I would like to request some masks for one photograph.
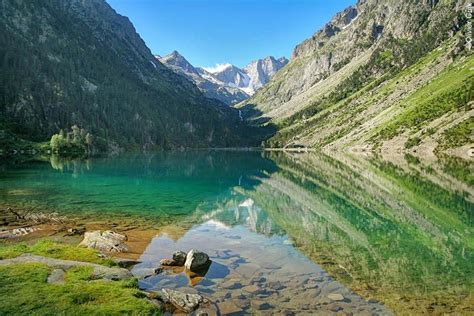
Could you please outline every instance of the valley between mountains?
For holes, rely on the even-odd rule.
[[[445,155],[467,158],[472,140],[473,56],[466,44],[467,21],[464,16],[465,1],[439,1],[403,2],[362,0],[338,14],[312,37],[297,45],[290,59],[269,57],[254,61],[242,69],[228,63],[209,69],[192,66],[177,50],[164,57],[152,55],[128,19],[119,15],[102,0],[84,1],[75,0],[65,4],[54,0],[45,4],[16,2],[5,3],[2,18],[2,118],[1,123],[3,146],[8,151],[14,143],[46,141],[53,134],[76,125],[95,136],[97,150],[209,147],[321,148],[330,150],[373,151],[391,155],[402,153],[421,153],[426,157]],[[68,21],[70,28],[58,27],[64,21]],[[35,28],[42,31],[36,35]]]
[[[195,1],[126,1],[98,0],[0,0],[0,315],[297,315],[474,315],[474,55],[472,49],[472,4],[470,0],[358,0],[329,19],[292,21],[289,11],[313,6],[318,1],[199,1],[199,8],[185,12],[178,6]],[[263,27],[296,24],[317,25],[288,48],[287,57],[244,44],[222,24],[219,34],[239,45],[242,50],[224,51],[230,62],[210,67],[198,64],[192,52],[175,46],[176,28],[186,31],[186,42],[195,18],[203,26],[216,24],[215,4],[224,9],[220,14],[239,23],[237,31],[246,27],[243,16],[227,6],[264,16],[282,11],[289,19],[257,19],[251,31],[264,38]],[[143,31],[150,17],[169,19],[164,28],[173,38],[154,41]],[[331,15],[344,6],[327,11],[336,1],[327,2],[320,8]],[[198,46],[211,50],[199,40]]]

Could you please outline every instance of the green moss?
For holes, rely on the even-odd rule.
[[[57,243],[49,240],[42,240],[33,245],[20,244],[5,246],[6,245],[0,246],[0,259],[3,259],[16,257],[24,253],[29,253],[42,256],[68,260],[82,261],[100,264],[108,266],[112,266],[116,264],[110,259],[105,259],[98,257],[99,253],[92,249],[85,248],[64,244]]]
[[[2,300],[0,307],[0,314],[5,315],[21,314],[38,315],[124,315],[155,315],[160,313],[153,305],[143,298],[137,287],[129,281],[106,282],[101,280],[89,281],[91,277],[91,270],[87,268],[70,269],[66,275],[66,282],[62,284],[47,284],[47,278],[52,269],[46,265],[38,264],[19,264],[19,265],[0,266],[0,296]]]

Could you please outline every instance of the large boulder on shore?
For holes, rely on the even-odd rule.
[[[123,243],[127,240],[127,236],[111,231],[93,231],[84,233],[84,239],[79,245],[107,252],[124,252],[128,251],[128,247]]]
[[[186,257],[185,266],[186,269],[193,272],[197,272],[205,269],[208,268],[211,263],[209,256],[205,253],[198,250],[193,249],[188,252],[188,253]]]

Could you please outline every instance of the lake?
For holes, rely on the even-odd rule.
[[[177,250],[199,249],[209,254],[213,262],[205,275],[189,275],[178,269],[172,269],[139,282],[144,289],[176,288],[199,293],[212,299],[222,311],[311,314],[316,311],[379,314],[443,313],[447,312],[472,313],[474,280],[474,229],[473,184],[469,165],[455,164],[451,161],[426,164],[414,157],[386,161],[368,156],[343,154],[224,151],[185,151],[81,160],[62,160],[52,156],[49,160],[0,166],[0,200],[3,206],[18,206],[57,212],[69,216],[82,216],[90,220],[110,222],[123,218],[133,226],[143,227],[154,232],[145,242],[139,265],[133,271],[137,276]]]

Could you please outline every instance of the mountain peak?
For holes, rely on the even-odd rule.
[[[184,58],[177,50],[173,50],[168,56],[178,57],[182,57]]]
[[[159,58],[159,61],[166,65],[173,67],[176,67],[187,73],[192,74],[199,75],[198,71],[176,50],[173,50],[171,53],[161,58]]]

